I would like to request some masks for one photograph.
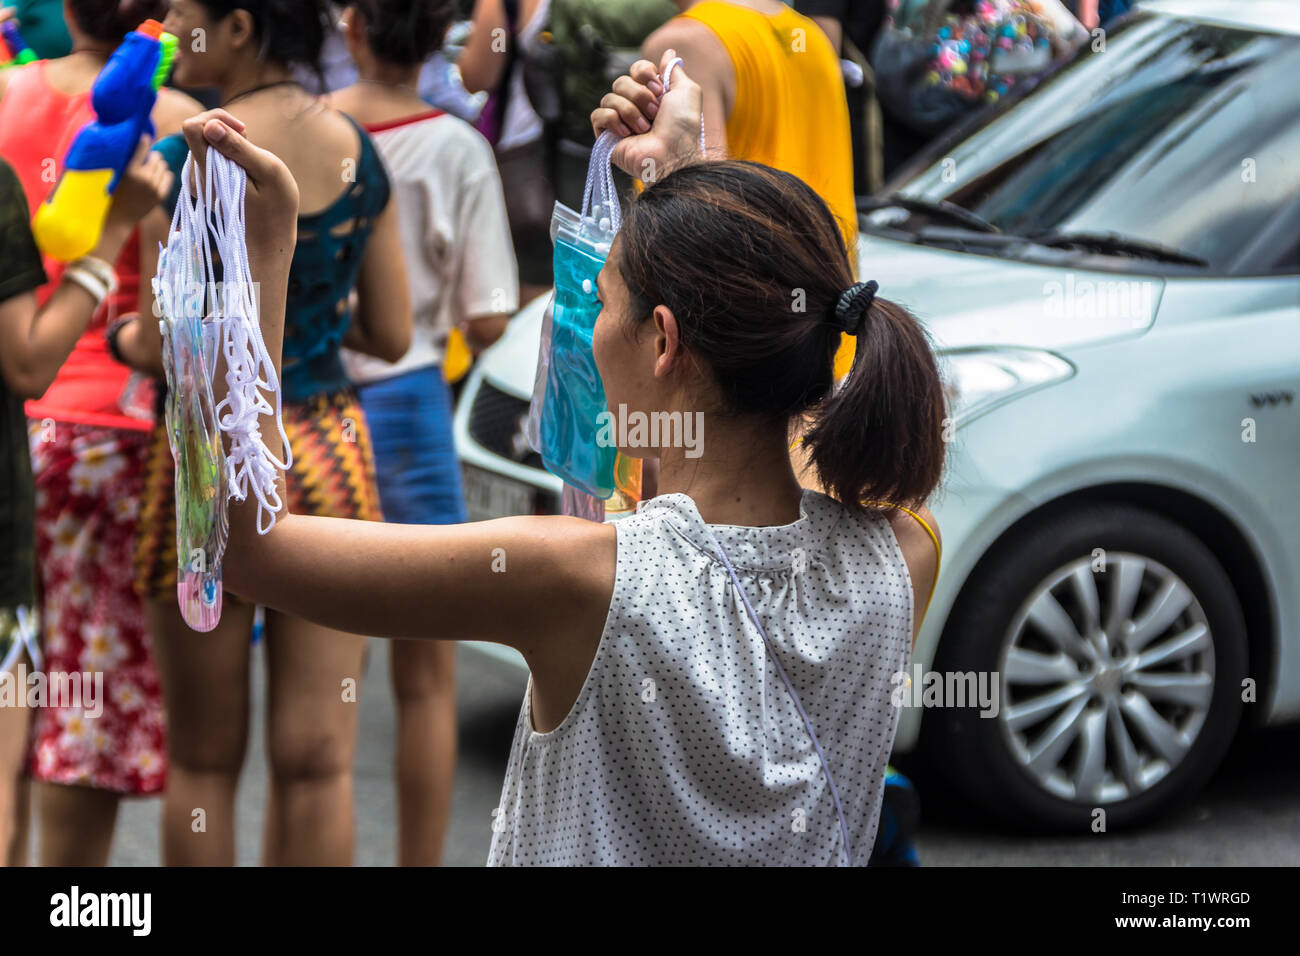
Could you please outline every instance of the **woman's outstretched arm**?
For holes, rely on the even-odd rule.
[[[450,526],[400,525],[283,513],[269,534],[257,535],[251,505],[231,503],[231,544],[223,570],[226,585],[244,599],[339,630],[384,637],[486,640],[518,648],[531,662],[540,649],[554,650],[557,637],[570,633],[599,634],[614,586],[614,527],[570,517],[518,517]]]
[[[331,627],[375,636],[461,638],[495,641],[518,648],[534,668],[567,668],[569,639],[586,644],[603,626],[614,584],[614,528],[568,517],[522,517],[455,526],[410,526],[296,515],[282,507],[272,531],[258,534],[255,503],[231,501],[229,545],[223,567],[224,583],[247,600]],[[253,280],[259,284],[261,329],[268,352],[279,370],[289,265],[296,235],[297,188],[280,159],[243,139],[241,122],[218,109],[186,121],[184,132],[197,162],[209,144],[247,170],[246,243]],[[260,431],[274,457],[283,453],[274,418],[263,416]],[[222,369],[214,377],[214,395],[219,402],[227,392]],[[283,476],[278,481],[281,500],[286,500]]]

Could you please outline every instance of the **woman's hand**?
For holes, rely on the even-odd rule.
[[[245,206],[246,233],[245,241],[250,263],[256,267],[258,260],[268,260],[287,272],[295,244],[299,195],[296,183],[286,165],[274,154],[253,144],[243,136],[244,124],[225,110],[213,108],[183,122],[182,130],[201,178],[204,174],[207,151],[210,146],[243,168],[247,175]],[[263,275],[253,277],[264,282],[271,277]]]
[[[623,138],[612,154],[612,161],[625,172],[646,182],[652,182],[660,171],[699,155],[702,108],[702,91],[680,64],[671,72],[669,92],[663,93],[662,73],[676,57],[675,50],[665,52],[658,71],[649,60],[638,60],[624,76],[618,78],[590,117],[596,137],[608,130]]]

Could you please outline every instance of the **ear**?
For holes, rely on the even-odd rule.
[[[251,13],[243,8],[237,8],[229,14],[229,31],[231,46],[236,49],[255,44],[255,26]]]
[[[656,364],[653,372],[657,378],[663,378],[669,375],[680,361],[682,350],[677,321],[671,309],[664,305],[655,306],[652,318],[655,330]]]

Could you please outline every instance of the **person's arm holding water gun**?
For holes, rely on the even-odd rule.
[[[60,283],[43,307],[37,309],[35,292],[27,292],[0,303],[0,371],[12,392],[24,398],[37,398],[44,393],[87,326],[108,289],[102,282],[103,275],[112,276],[112,266],[138,220],[168,194],[173,176],[160,157],[147,151],[148,143],[143,139],[118,188],[96,245],[84,260],[74,261],[64,273]]]

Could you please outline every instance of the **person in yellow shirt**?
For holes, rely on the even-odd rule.
[[[816,23],[778,0],[674,0],[682,12],[648,37],[641,52],[648,61],[658,64],[669,47],[677,51],[702,89],[705,138],[709,157],[728,157],[762,163],[798,176],[823,197],[840,224],[851,262],[856,266],[857,223],[850,124],[839,59],[828,38]],[[846,375],[853,353],[853,340],[847,335],[835,359],[836,378]]]

